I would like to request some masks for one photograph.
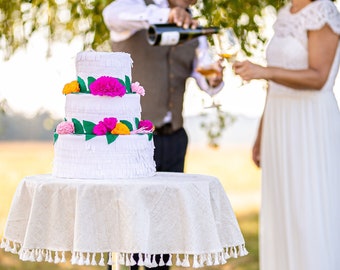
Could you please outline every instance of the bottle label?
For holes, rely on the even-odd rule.
[[[162,33],[161,38],[160,45],[163,46],[174,45],[178,44],[178,43],[180,39],[180,33],[176,31],[172,31],[174,32],[166,32]]]

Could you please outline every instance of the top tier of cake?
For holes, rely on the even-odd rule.
[[[128,53],[120,52],[111,53],[109,52],[84,51],[77,54],[76,59],[76,72],[77,76],[81,78],[85,81],[90,77],[98,78],[102,76],[108,76],[125,80],[126,75],[131,81],[131,70],[133,61]]]

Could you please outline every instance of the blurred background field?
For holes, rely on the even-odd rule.
[[[186,166],[186,172],[190,173],[207,174],[215,176],[220,180],[229,198],[237,216],[240,226],[245,238],[249,255],[238,259],[230,259],[226,265],[217,267],[212,266],[208,269],[217,270],[253,270],[258,269],[258,242],[257,238],[258,224],[258,216],[260,177],[260,171],[252,163],[250,159],[250,147],[246,144],[221,145],[218,149],[209,147],[205,144],[195,142],[195,137],[193,136],[188,151]],[[0,141],[0,238],[2,236],[11,202],[17,186],[22,179],[27,175],[51,173],[53,154],[53,145],[52,141],[40,142],[29,141],[11,142]],[[105,269],[105,267],[99,267],[86,266],[81,267],[68,264],[58,264],[23,262],[19,260],[18,256],[5,252],[1,248],[0,253],[0,270],[21,269],[56,269]],[[171,267],[175,270],[178,267]]]

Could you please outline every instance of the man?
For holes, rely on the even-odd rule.
[[[223,86],[223,73],[221,65],[217,63],[218,74],[213,77],[205,77],[195,71],[197,64],[197,49],[208,50],[208,44],[205,37],[197,38],[175,46],[152,46],[148,44],[146,32],[150,24],[156,24],[173,23],[185,28],[195,28],[199,23],[193,19],[189,9],[190,5],[195,4],[197,0],[115,0],[103,10],[104,21],[110,32],[112,43],[112,50],[130,53],[133,60],[132,79],[139,82],[146,89],[146,95],[141,99],[142,111],[142,118],[153,121],[156,128],[154,134],[156,171],[183,172],[188,140],[187,134],[183,127],[183,101],[186,84],[186,80],[190,77],[195,78],[199,87],[212,96],[221,90]]]

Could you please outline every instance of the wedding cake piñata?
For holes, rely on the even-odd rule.
[[[76,71],[77,79],[65,85],[62,93],[66,95],[65,114],[65,120],[58,124],[54,135],[54,158],[52,174],[56,177],[90,179],[105,179],[126,178],[147,177],[155,174],[153,133],[154,126],[150,121],[141,119],[141,110],[140,99],[145,93],[144,88],[137,82],[132,83],[131,78],[132,59],[129,54],[121,52],[105,52],[86,51],[76,54]]]

